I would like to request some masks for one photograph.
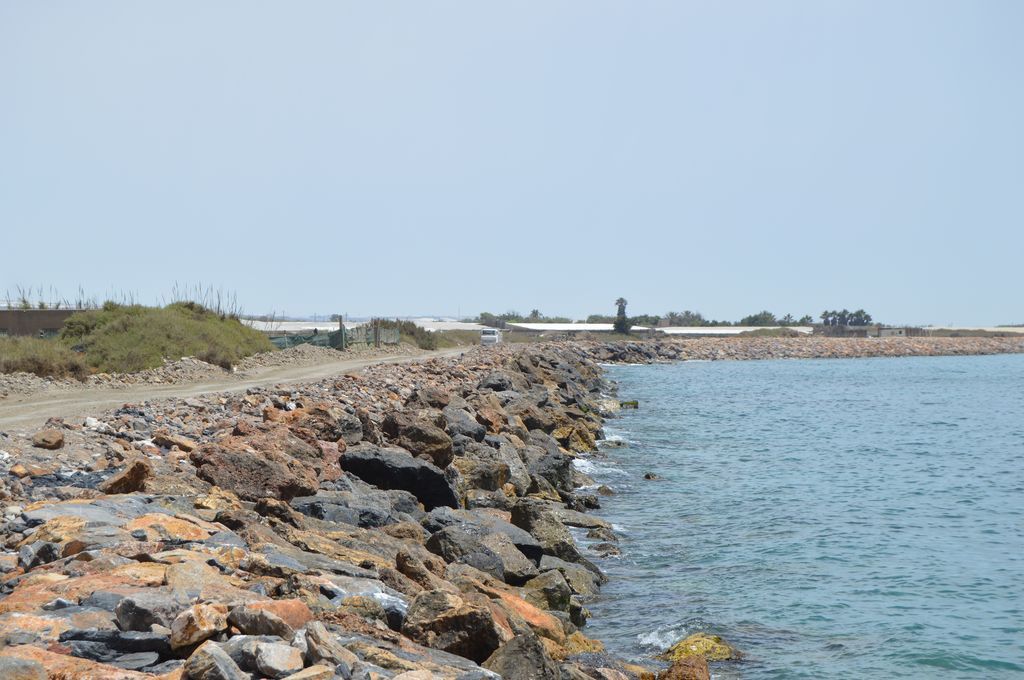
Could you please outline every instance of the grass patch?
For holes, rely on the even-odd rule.
[[[159,367],[164,360],[191,356],[228,369],[243,358],[259,352],[274,350],[274,346],[265,335],[242,324],[237,318],[217,314],[196,303],[178,302],[162,308],[106,303],[102,308],[74,314],[66,322],[59,340],[84,352],[86,365],[99,372],[132,372]]]
[[[0,337],[0,373],[10,373],[21,372],[34,374],[43,377],[50,377],[84,379],[89,372],[83,355],[74,351],[65,343],[55,339],[45,339],[30,337]]]

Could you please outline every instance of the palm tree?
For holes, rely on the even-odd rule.
[[[614,326],[615,331],[621,333],[625,334],[629,332],[629,325],[626,313],[627,300],[621,297],[614,302],[617,307],[617,314]]]

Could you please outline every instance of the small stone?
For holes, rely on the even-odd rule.
[[[40,448],[51,450],[55,450],[61,448],[64,443],[64,434],[59,430],[51,428],[38,432],[33,436],[32,441],[33,446]]]
[[[147,479],[152,476],[152,467],[148,462],[140,458],[130,461],[124,469],[99,485],[99,490],[106,494],[126,494],[143,490]]]
[[[198,446],[196,442],[188,438],[181,435],[176,435],[163,430],[157,430],[153,436],[153,441],[155,445],[170,449],[176,445],[181,451],[190,452]]]

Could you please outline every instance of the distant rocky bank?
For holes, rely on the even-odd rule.
[[[681,654],[669,670],[636,666],[606,654],[601,643],[586,636],[587,605],[605,580],[593,556],[614,553],[617,538],[609,523],[584,513],[601,502],[572,460],[596,451],[604,423],[620,406],[598,363],[823,356],[895,356],[1023,351],[1024,342],[999,339],[842,340],[747,338],[660,342],[534,344],[471,349],[463,355],[407,364],[376,365],[362,373],[309,383],[131,405],[77,423],[53,421],[40,431],[0,433],[0,542],[0,678],[224,680],[259,678],[319,679],[534,678],[546,679],[708,678],[706,661]]]
[[[958,337],[833,338],[817,336],[790,338],[754,337],[700,338],[610,343],[585,343],[581,345],[593,359],[603,362],[628,363],[647,363],[661,361],[803,359],[978,355],[1024,353],[1024,337]]]

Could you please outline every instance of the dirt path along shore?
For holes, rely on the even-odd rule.
[[[251,377],[242,378],[226,375],[221,378],[190,383],[163,385],[144,384],[116,389],[95,388],[78,390],[42,392],[23,396],[15,395],[0,401],[0,431],[42,426],[48,418],[63,418],[67,420],[79,420],[125,404],[163,398],[185,398],[220,392],[239,392],[254,387],[285,383],[313,381],[335,375],[358,372],[371,365],[391,363],[404,363],[456,355],[465,352],[467,348],[453,348],[426,353],[352,359],[302,366],[275,367],[253,372]]]

